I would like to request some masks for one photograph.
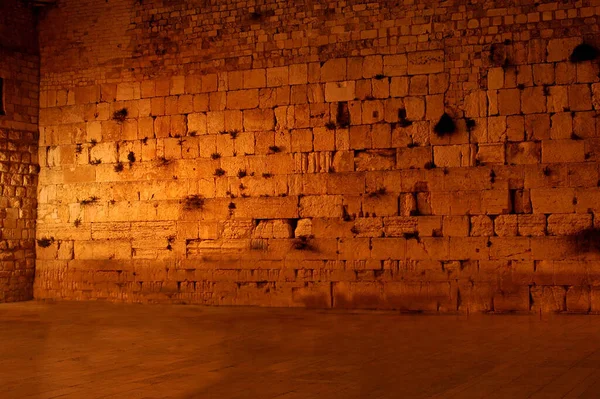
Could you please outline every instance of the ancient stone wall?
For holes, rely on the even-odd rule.
[[[37,234],[51,244],[38,250],[35,296],[41,298],[249,305],[378,308],[433,312],[522,311],[600,311],[600,255],[598,241],[600,130],[600,82],[598,61],[584,61],[598,46],[600,1],[383,1],[375,2],[152,0],[61,0],[41,21],[40,187]]]
[[[39,84],[39,59],[33,12],[20,1],[14,0],[2,0],[0,4],[0,79],[2,79],[0,121],[0,302],[24,300],[32,298],[35,255],[35,235],[37,174],[38,170],[37,155]]]

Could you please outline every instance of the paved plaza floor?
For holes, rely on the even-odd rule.
[[[0,305],[0,398],[74,398],[83,399],[106,398],[270,398],[286,399],[323,398],[600,398],[600,316],[478,315],[439,316],[409,315],[390,312],[357,312],[320,310],[115,304],[92,302],[63,302],[55,303],[25,302]]]

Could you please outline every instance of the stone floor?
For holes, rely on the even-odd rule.
[[[389,312],[348,312],[293,309],[228,308],[110,304],[105,303],[28,303],[0,304],[0,398],[126,398],[281,398],[600,398],[600,316],[429,316],[405,315]]]

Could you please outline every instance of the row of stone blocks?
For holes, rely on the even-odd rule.
[[[45,300],[105,300],[117,302],[150,303],[178,303],[187,304],[330,308],[381,309],[425,313],[512,312],[539,312],[600,313],[600,286],[538,286],[534,285],[499,287],[495,283],[447,282],[326,282],[284,283],[264,281],[256,282],[209,282],[205,281],[105,283],[61,282],[47,280],[35,286],[35,298]]]

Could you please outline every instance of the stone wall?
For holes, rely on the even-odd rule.
[[[249,305],[378,308],[433,312],[526,311],[600,312],[600,259],[598,239],[600,132],[600,82],[598,61],[570,62],[571,54],[583,41],[598,48],[600,1],[557,2],[509,1],[463,2],[411,1],[347,2],[285,1],[60,0],[41,22],[40,185],[37,235],[51,244],[38,250],[35,295],[40,298]]]
[[[3,80],[3,96],[4,115],[0,114],[0,302],[24,300],[32,298],[35,255],[35,245],[36,195],[38,166],[37,161],[37,128],[39,93],[39,60],[34,18],[32,11],[16,0],[3,0],[0,5],[0,76]]]

